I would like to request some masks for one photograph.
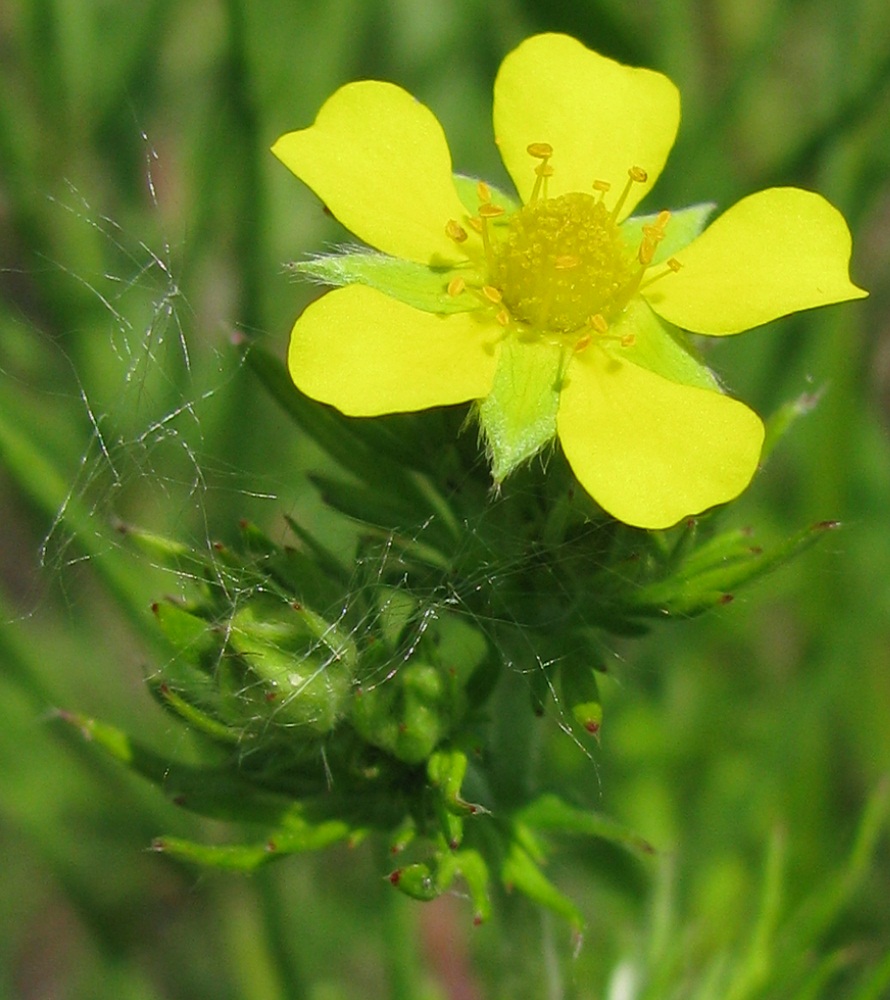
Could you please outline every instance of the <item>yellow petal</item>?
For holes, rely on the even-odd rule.
[[[548,142],[554,149],[550,163],[555,171],[549,179],[548,195],[553,196],[572,191],[590,192],[594,179],[610,182],[607,204],[614,204],[626,184],[630,167],[641,167],[649,174],[646,183],[635,183],[619,217],[626,217],[649,189],[661,171],[674,141],[680,118],[679,92],[668,78],[654,71],[628,67],[595,53],[571,37],[554,33],[531,37],[506,57],[500,68],[494,87],[494,130],[502,158],[523,200],[528,200],[533,186],[535,162],[526,149],[533,142]]]
[[[334,215],[354,234],[379,250],[423,264],[453,263],[466,259],[466,254],[444,233],[449,219],[460,221],[467,215],[453,184],[450,152],[441,126],[431,111],[398,86],[378,81],[361,81],[339,88],[322,107],[313,126],[281,136],[271,151],[320,197]]]
[[[734,498],[745,488],[757,468],[763,437],[763,426],[756,414],[741,403],[720,393],[673,382],[635,365],[615,360],[593,345],[572,359],[562,394],[558,416],[558,436],[568,460],[581,484],[608,513],[629,524],[645,528],[665,528],[688,516]]]
[[[306,309],[293,328],[288,355],[288,368],[296,386],[312,398],[333,405],[347,415],[364,416],[420,410],[485,397],[493,382],[501,328],[478,318],[477,313],[459,313],[443,316],[419,311],[368,287],[352,285],[327,293]]]
[[[800,310],[862,297],[868,294],[850,282],[848,272],[851,249],[851,236],[842,215],[820,195],[794,188],[771,188],[744,198],[723,214],[697,238],[675,256],[682,266],[679,272],[662,277],[643,293],[654,310],[667,320],[687,330],[712,335],[733,334]]]

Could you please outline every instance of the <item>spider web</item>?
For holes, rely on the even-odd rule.
[[[50,261],[100,312],[104,339],[86,354],[60,346],[70,372],[75,400],[90,434],[40,549],[40,560],[48,574],[64,583],[73,564],[100,558],[111,548],[125,549],[131,559],[147,559],[108,527],[118,522],[134,523],[201,549],[215,564],[215,574],[234,614],[258,594],[256,580],[245,578],[217,553],[220,532],[235,533],[238,516],[253,519],[277,541],[286,539],[285,514],[295,518],[346,554],[355,551],[355,527],[325,510],[301,468],[295,475],[285,461],[261,474],[242,468],[220,449],[219,421],[238,421],[236,384],[242,361],[230,342],[236,326],[222,324],[203,337],[200,311],[180,275],[180,247],[161,230],[155,240],[133,237],[128,227],[96,208],[88,194],[70,184],[65,197],[55,199],[56,207],[92,233],[108,263],[96,274],[67,262]],[[420,608],[396,657],[362,680],[365,688],[385,684],[412,658],[427,629],[443,615],[464,615],[500,653],[505,666],[532,681],[534,673],[544,671],[556,711],[547,714],[591,761],[591,749],[573,734],[550,678],[554,662],[508,608],[499,608],[487,617],[471,606],[464,596],[484,588],[492,592],[525,570],[533,555],[505,555],[494,543],[487,546],[477,566],[456,588],[445,572],[419,595]],[[389,526],[390,535],[368,555],[354,556],[352,576],[338,607],[323,609],[333,628],[343,628],[358,648],[379,622],[380,608],[356,616],[355,607],[368,606],[366,589],[391,584],[399,556],[393,543],[397,534],[421,545],[431,524]],[[154,177],[159,158],[145,135],[145,188],[156,216],[163,214]],[[186,595],[195,581],[188,570],[166,570],[169,594]],[[74,532],[72,510],[84,511],[99,545],[82,546],[83,523]],[[497,649],[499,628],[506,623],[520,639],[510,650]],[[480,525],[504,499],[492,494],[489,508],[479,513]],[[554,595],[563,592],[557,560],[551,576]],[[264,393],[257,382],[245,379],[252,393]],[[471,524],[467,534],[478,548],[479,536]],[[297,437],[292,425],[281,422],[285,432]],[[504,552],[517,552],[516,545],[504,545]],[[146,605],[158,594],[146,593]]]

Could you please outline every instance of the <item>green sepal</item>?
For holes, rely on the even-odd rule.
[[[828,531],[839,527],[838,522],[825,521],[799,531],[767,553],[752,543],[749,533],[744,531],[731,531],[718,536],[692,553],[676,572],[667,578],[648,584],[643,584],[627,595],[628,604],[641,614],[656,616],[668,615],[683,617],[695,615],[732,600],[736,590],[786,563],[822,538]]]
[[[651,844],[638,834],[613,819],[598,812],[571,805],[555,794],[545,793],[527,805],[515,815],[522,823],[535,830],[544,833],[558,833],[602,839],[642,857],[650,856],[656,852]]]
[[[652,261],[653,265],[661,263],[679,252],[693,241],[704,229],[709,218],[717,207],[715,203],[702,203],[671,212],[663,240],[659,243]],[[655,223],[658,213],[647,215],[630,217],[619,226],[622,236],[629,247],[636,250],[643,238],[643,227]]]
[[[595,669],[585,662],[575,663],[567,660],[560,666],[560,677],[563,702],[568,709],[573,723],[584,733],[595,738],[598,742],[603,716],[603,709]]]
[[[244,342],[240,346],[246,364],[259,379],[268,393],[292,419],[303,433],[307,434],[344,469],[380,490],[417,491],[407,470],[415,468],[422,459],[410,434],[395,434],[387,421],[346,418],[332,407],[321,405],[296,388],[283,361],[268,351],[249,342]]]
[[[479,179],[461,174],[453,174],[453,180],[460,199],[471,215],[477,215],[480,203],[478,195],[478,189]],[[486,181],[485,183],[490,193],[491,203],[504,209],[505,217],[521,208],[521,202]]]
[[[184,609],[174,602],[165,600],[154,604],[152,608],[159,626],[178,654],[188,662],[207,671],[212,671],[222,652],[223,642],[219,632],[214,629],[209,621]],[[176,671],[165,671],[172,683]]]
[[[429,544],[443,551],[452,551],[458,539],[448,520],[442,517],[430,515],[435,513],[425,497],[412,490],[393,483],[386,489],[370,486],[357,485],[324,474],[310,473],[308,478],[317,488],[326,504],[357,521],[387,528],[393,525],[408,527],[424,524],[424,537]]]
[[[546,907],[568,921],[574,931],[580,934],[584,926],[584,920],[575,904],[549,881],[540,869],[543,851],[534,849],[534,837],[529,829],[515,822],[511,840],[501,866],[501,879],[507,890],[518,890],[535,902]]]
[[[355,692],[350,707],[350,718],[355,729],[366,741],[408,764],[417,765],[426,760],[438,744],[451,730],[454,719],[462,713],[463,698],[456,704],[449,694],[446,680],[438,669],[428,663],[413,661],[400,667],[394,676],[373,687]]]
[[[188,698],[184,697],[171,688],[166,683],[150,677],[147,682],[151,692],[161,704],[198,732],[215,742],[231,746],[240,743],[245,735],[241,729],[233,728],[220,721]],[[193,696],[191,689],[188,695]]]
[[[58,717],[81,733],[83,739],[100,748],[131,770],[161,788],[166,796],[179,806],[197,814],[226,821],[255,823],[275,827],[281,826],[285,820],[290,824],[296,824],[299,807],[291,799],[259,788],[226,769],[217,767],[196,767],[178,762],[146,747],[116,727],[78,713],[59,712]]]
[[[478,925],[487,920],[491,914],[491,904],[488,891],[489,873],[488,866],[481,854],[472,849],[462,849],[439,857],[439,884],[443,891],[449,887],[455,877],[462,877],[468,889],[474,908],[474,923]]]
[[[422,902],[428,902],[437,898],[441,893],[433,867],[425,863],[413,863],[397,869],[390,873],[387,877],[391,885],[409,897]]]
[[[814,393],[805,393],[785,403],[772,413],[765,422],[765,437],[761,452],[761,465],[765,463],[778,443],[795,423],[802,417],[808,414],[818,406],[821,396],[821,390]]]
[[[686,335],[657,316],[641,296],[636,296],[627,306],[619,319],[610,327],[608,336],[602,340],[602,346],[608,353],[677,383],[720,392],[720,386],[715,376],[699,358],[690,344]]]
[[[488,813],[484,807],[464,801],[460,793],[467,769],[468,761],[466,753],[455,747],[444,747],[431,754],[427,763],[427,775],[435,797],[435,810],[438,817],[443,839],[450,850],[456,850],[463,838],[463,829],[464,819],[468,817]]]
[[[457,877],[462,877],[467,887],[474,909],[474,923],[479,924],[490,918],[491,906],[488,890],[489,872],[484,858],[474,849],[440,852],[429,862],[414,863],[395,870],[387,876],[390,883],[401,892],[413,899],[425,902],[434,900],[449,889]]]
[[[542,450],[555,436],[564,352],[540,338],[524,339],[519,336],[509,336],[503,342],[491,392],[478,404],[477,411],[489,454],[492,476],[496,484],[500,484],[513,470]]]
[[[466,268],[433,267],[389,256],[375,251],[362,249],[351,252],[317,256],[290,265],[292,270],[317,282],[336,287],[352,284],[362,284],[375,289],[405,304],[424,312],[439,314],[446,314],[469,311],[479,307],[479,298],[466,290],[457,295],[449,295],[448,285],[454,278],[466,276]]]
[[[286,827],[273,830],[262,843],[237,845],[206,845],[175,837],[159,837],[151,844],[154,850],[196,865],[239,871],[251,871],[275,859],[294,854],[321,850],[343,840],[359,841],[365,832],[354,829],[345,821],[338,819],[325,819],[315,823],[310,823],[294,815]]]

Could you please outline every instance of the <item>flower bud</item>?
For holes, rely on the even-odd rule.
[[[271,597],[262,596],[249,599],[232,617],[227,638],[229,646],[238,654],[258,683],[258,690],[266,706],[265,717],[277,725],[305,727],[314,734],[329,732],[343,714],[355,671],[356,653],[352,640],[336,626],[329,623],[307,608],[289,604]],[[247,680],[244,692],[249,697],[258,692]]]

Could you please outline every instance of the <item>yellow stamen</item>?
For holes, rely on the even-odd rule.
[[[665,269],[657,273],[647,277],[646,281],[640,284],[640,288],[647,288],[657,281],[669,274],[678,272],[682,266],[681,262],[672,257],[665,261]]]
[[[635,166],[628,169],[628,180],[622,193],[612,210],[610,217],[611,221],[616,221],[634,183],[645,183],[648,178],[647,172],[639,167]]]
[[[595,331],[601,334],[605,334],[608,330],[608,324],[605,318],[599,313],[592,316],[589,322]]]
[[[611,185],[608,181],[597,179],[593,181],[592,186],[593,190],[599,193],[598,201],[602,202],[604,195],[611,189]]]
[[[447,287],[447,292],[449,296],[456,297],[463,293],[466,289],[466,282],[461,276],[455,276],[449,283]]]
[[[527,153],[534,158],[546,160],[553,155],[553,148],[549,143],[543,142],[533,142],[527,146]]]
[[[510,320],[510,313],[505,309],[501,309],[495,318],[498,323],[502,326],[505,327],[509,326]]]
[[[446,235],[455,242],[461,243],[467,240],[468,234],[466,230],[455,220],[449,219],[445,227]]]
[[[592,338],[589,333],[581,336],[574,345],[573,349],[575,353],[579,353],[586,349],[590,345]]]
[[[535,142],[527,145],[527,152],[534,158],[542,161],[535,169],[536,181],[528,203],[534,203],[543,192],[543,197],[547,198],[546,184],[547,178],[553,174],[553,169],[549,164],[549,160],[553,153],[553,147],[547,142]]]
[[[545,161],[540,164],[535,168],[536,180],[530,199],[530,203],[537,201],[539,197],[546,201],[547,195],[547,181],[549,177],[553,175],[554,171],[553,167]]]
[[[477,196],[480,204],[490,203],[492,198],[490,186],[484,180],[478,180],[476,188]]]
[[[502,300],[502,293],[496,288],[489,285],[484,285],[481,290],[483,295],[491,302],[498,305]]]
[[[480,233],[482,237],[484,254],[489,271],[492,269],[494,259],[489,228],[489,220],[500,217],[504,214],[504,209],[491,203],[482,203],[479,209],[479,217],[481,225]]]

